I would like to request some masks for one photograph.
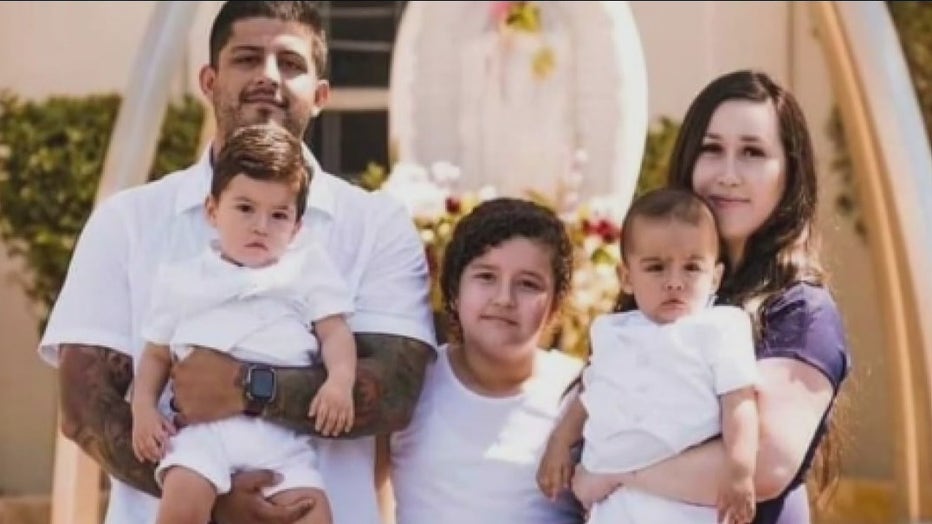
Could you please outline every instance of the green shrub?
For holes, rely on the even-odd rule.
[[[666,185],[670,160],[679,130],[680,124],[666,117],[662,117],[648,132],[642,163],[635,194],[635,198],[651,190]]]
[[[73,98],[56,97],[43,101],[26,101],[8,92],[0,92],[0,236],[11,255],[24,260],[29,276],[21,280],[27,294],[39,307],[43,326],[48,309],[54,302],[65,276],[75,242],[93,206],[104,159],[120,103],[119,95],[104,95]],[[191,96],[168,108],[149,179],[153,179],[189,164],[195,159],[203,116],[201,104]]]
[[[899,1],[887,3],[892,18],[897,30],[901,44],[917,95],[924,120],[927,132],[932,140],[932,4],[924,1]]]

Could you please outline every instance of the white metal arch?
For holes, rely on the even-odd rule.
[[[820,2],[811,4],[840,110],[866,219],[871,229],[870,249],[878,277],[878,297],[885,327],[885,348],[879,348],[891,361],[890,397],[894,408],[892,435],[895,465],[893,512],[898,521],[914,523],[932,518],[932,376],[932,227],[932,159],[920,109],[896,31],[884,2]]]
[[[628,2],[595,1],[591,2],[540,2],[545,17],[558,18],[570,35],[574,65],[570,73],[574,91],[572,111],[578,142],[589,156],[581,189],[589,195],[613,193],[626,204],[634,194],[648,128],[647,75],[640,37]],[[451,161],[467,171],[476,164],[464,150],[464,118],[451,111],[450,107],[470,99],[476,84],[459,69],[464,46],[485,27],[492,2],[433,2],[411,1],[407,6],[398,31],[391,72],[390,113],[390,145],[398,161],[428,164],[437,161]],[[506,186],[505,173],[463,173],[466,180],[472,177]]]

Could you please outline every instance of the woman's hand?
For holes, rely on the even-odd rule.
[[[303,499],[289,505],[277,505],[267,500],[262,493],[262,488],[274,486],[280,482],[281,478],[273,472],[264,470],[242,472],[233,475],[231,491],[219,497],[214,507],[213,520],[219,524],[292,524],[307,514],[313,507],[313,499]]]
[[[576,468],[572,483],[573,492],[577,498],[587,510],[591,509],[592,505],[602,501],[623,484],[623,476],[620,474],[600,474],[588,472],[585,467],[580,464]]]
[[[753,478],[749,475],[726,478],[720,486],[717,504],[717,522],[729,524],[746,524],[752,521],[756,510],[756,504]]]
[[[555,500],[560,491],[570,488],[574,464],[570,445],[555,434],[549,439],[536,476],[538,485],[543,494],[551,500]]]

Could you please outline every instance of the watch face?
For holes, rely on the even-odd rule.
[[[267,369],[257,368],[250,369],[249,390],[249,395],[254,399],[267,401],[273,397],[275,390],[275,376],[273,371]]]

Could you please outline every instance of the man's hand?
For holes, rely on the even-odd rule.
[[[618,476],[592,473],[585,469],[582,465],[577,465],[575,473],[572,482],[572,486],[573,492],[586,509],[591,509],[592,505],[602,501],[622,485]]]
[[[242,385],[241,363],[227,354],[205,348],[195,348],[187,357],[175,363],[172,369],[173,406],[180,414],[177,422],[182,425],[215,421],[242,414],[246,408]]]
[[[313,499],[304,499],[289,505],[277,505],[267,500],[262,493],[262,489],[276,485],[282,480],[274,473],[267,470],[257,470],[238,473],[233,476],[231,491],[219,497],[214,507],[213,518],[218,524],[292,524],[307,514],[313,508]]]

